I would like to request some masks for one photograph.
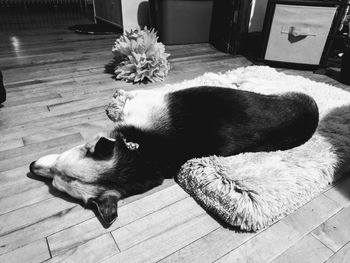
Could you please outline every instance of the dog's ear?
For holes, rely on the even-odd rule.
[[[118,202],[121,198],[121,193],[116,190],[108,190],[104,192],[101,195],[94,199],[89,201],[97,206],[97,211],[99,215],[103,221],[104,226],[107,228],[111,226],[118,216]]]
[[[99,157],[102,158],[108,158],[112,156],[114,151],[115,145],[115,140],[110,139],[105,137],[101,137],[96,143],[95,147],[94,148],[94,154]]]

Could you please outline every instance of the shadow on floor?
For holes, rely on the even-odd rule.
[[[74,198],[65,193],[58,190],[52,185],[52,179],[39,176],[35,175],[30,172],[28,174],[27,172],[27,177],[34,180],[40,181],[44,183],[48,186],[49,192],[52,196],[63,199],[64,200],[68,202],[74,203],[83,207],[83,208],[91,210],[95,215],[95,216],[99,221],[104,228],[106,229],[110,226],[105,224],[105,223],[98,212],[96,206],[90,202],[86,205],[83,201]]]
[[[30,172],[28,172],[27,175],[28,178],[35,180],[40,181],[47,185],[50,193],[52,196],[60,198],[68,202],[70,202],[78,204],[84,206],[84,205],[80,200],[72,198],[69,195],[62,192],[54,188],[52,184],[52,179],[39,176],[35,175]]]

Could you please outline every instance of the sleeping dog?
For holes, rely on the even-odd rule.
[[[114,97],[114,102],[107,109],[107,114],[116,124],[115,128],[108,137],[98,136],[92,141],[80,146],[75,147],[61,154],[45,156],[30,164],[30,171],[34,174],[51,178],[55,188],[81,200],[86,204],[94,204],[106,227],[110,226],[117,217],[117,201],[124,197],[144,192],[162,183],[163,179],[173,177],[183,163],[192,158],[213,155],[228,156],[248,152],[285,150],[305,143],[313,134],[318,124],[318,109],[314,100],[305,94],[289,93],[282,95],[265,95],[227,88],[202,86],[179,90],[164,92],[158,90],[125,92],[117,91]]]

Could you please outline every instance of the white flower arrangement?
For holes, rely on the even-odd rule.
[[[150,30],[146,28],[142,30],[133,30],[126,32],[116,40],[115,44],[112,50],[116,61],[122,61],[115,67],[114,71],[116,78],[135,83],[144,82],[156,82],[163,81],[167,75],[170,68],[170,64],[167,60],[169,54],[165,53],[165,48],[163,44],[157,41],[158,39],[157,35],[154,29]]]

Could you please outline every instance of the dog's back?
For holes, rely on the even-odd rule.
[[[168,162],[181,163],[191,158],[212,155],[226,156],[246,152],[283,150],[295,147],[304,143],[313,135],[318,123],[318,108],[313,99],[306,95],[298,93],[290,93],[283,95],[263,95],[251,92],[226,88],[204,86],[180,90],[166,94],[165,102],[167,111],[165,125],[157,125],[157,119],[154,120],[154,129],[131,126],[124,126],[119,129],[129,141],[134,141],[140,144],[140,152],[144,151],[146,156],[162,162]],[[164,114],[159,121],[164,122]]]

